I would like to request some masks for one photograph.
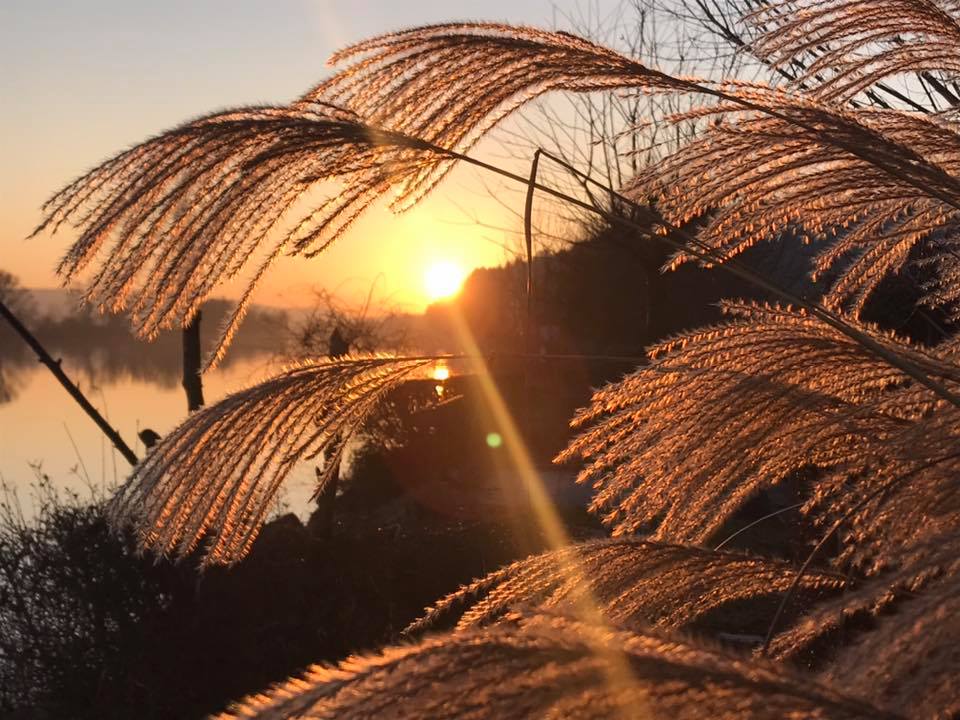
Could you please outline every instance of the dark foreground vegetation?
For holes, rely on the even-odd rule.
[[[384,508],[374,505],[359,513],[344,508],[331,530],[318,538],[292,514],[268,523],[248,558],[236,568],[199,574],[189,559],[180,565],[135,555],[131,540],[114,535],[105,522],[102,506],[48,501],[37,524],[13,527],[5,518],[0,543],[3,601],[0,613],[0,705],[6,713],[21,708],[20,718],[198,718],[222,708],[232,698],[301,670],[316,659],[332,660],[394,640],[428,603],[472,578],[519,556],[508,540],[508,529],[493,523],[396,512],[389,525],[383,520]]]

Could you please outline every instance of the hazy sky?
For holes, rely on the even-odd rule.
[[[364,37],[413,25],[450,20],[501,20],[546,26],[564,25],[563,16],[613,6],[615,1],[592,3],[564,0],[554,6],[547,0],[453,0],[449,2],[362,0],[165,0],[151,3],[135,0],[0,0],[0,147],[3,159],[0,177],[0,267],[16,273],[29,287],[58,285],[52,268],[72,237],[68,233],[23,240],[39,219],[39,205],[55,190],[85,170],[127,146],[192,117],[229,106],[290,101],[330,71],[325,62],[332,50]],[[395,220],[384,211],[375,213],[327,253],[313,260],[287,259],[269,276],[259,297],[264,303],[301,304],[314,283],[359,294],[382,272],[384,292],[413,309],[424,301],[419,292],[423,265],[437,259],[450,260],[470,266],[499,263],[503,256],[498,231],[472,226],[454,204],[472,207],[492,225],[513,223],[512,217],[483,195],[468,169],[457,172],[426,204]]]

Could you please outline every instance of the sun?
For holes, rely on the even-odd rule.
[[[442,260],[433,262],[427,266],[424,272],[424,287],[427,298],[431,301],[436,301],[452,297],[459,291],[466,274],[463,268],[456,263],[451,261]]]

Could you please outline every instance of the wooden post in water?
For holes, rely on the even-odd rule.
[[[182,385],[186,394],[189,412],[196,410],[204,405],[204,400],[202,386],[200,329],[202,312],[198,310],[188,325],[182,329]]]

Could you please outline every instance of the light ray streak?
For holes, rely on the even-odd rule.
[[[527,498],[533,527],[525,526],[529,530],[539,529],[551,549],[567,548],[572,541],[543,484],[520,430],[501,393],[485,359],[466,321],[456,308],[451,308],[450,316],[455,333],[478,381],[485,405],[503,440],[502,445],[515,476],[519,479]],[[604,630],[603,635],[612,630],[590,588],[590,584],[575,553],[559,554],[560,571],[570,580],[570,586],[579,589],[569,597],[571,608],[578,619]],[[605,679],[615,697],[620,693],[625,697],[642,695],[642,690],[636,681],[625,654],[598,639],[587,635],[586,640],[592,651],[603,661]],[[621,708],[620,716],[626,719],[651,715],[645,708]]]

